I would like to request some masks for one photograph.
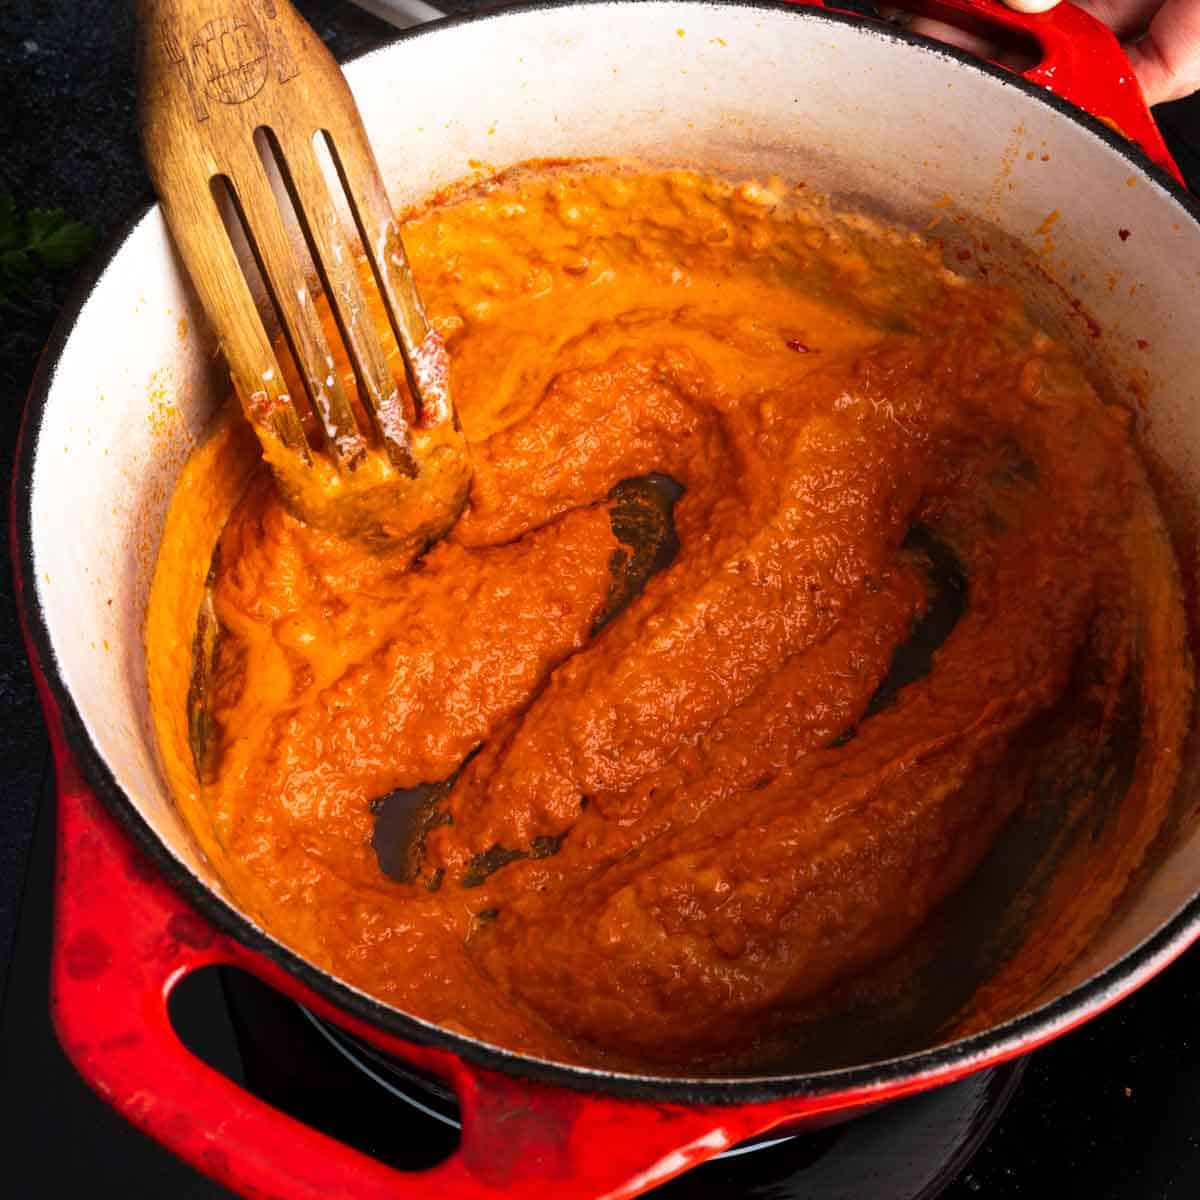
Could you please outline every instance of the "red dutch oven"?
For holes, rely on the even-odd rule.
[[[128,1119],[212,1177],[247,1195],[316,1200],[424,1195],[629,1197],[767,1130],[832,1121],[1026,1053],[1102,1011],[1161,970],[1200,934],[1200,832],[1190,751],[1176,804],[1134,880],[1082,953],[1000,1023],[948,1042],[937,1038],[896,1057],[850,1056],[822,1071],[707,1080],[625,1075],[531,1060],[423,1022],[371,999],[308,963],[237,909],[193,844],[165,792],[150,731],[141,636],[148,585],[173,480],[226,390],[195,299],[182,279],[157,209],[147,210],[108,247],[63,313],[34,381],[21,434],[12,526],[25,633],[54,747],[60,808],[52,1005],[60,1040],[84,1078]],[[1200,377],[1193,314],[1200,310],[1200,208],[1184,189],[1117,43],[1103,27],[1070,4],[1033,18],[984,0],[942,0],[912,8],[1030,47],[1037,65],[1020,74],[872,21],[819,6],[649,1],[523,7],[424,27],[347,69],[398,207],[466,174],[480,161],[501,165],[529,158],[616,155],[758,177],[775,172],[940,237],[963,266],[1021,286],[1041,323],[1073,344],[1108,390],[1140,407],[1146,450],[1168,488],[1166,506],[1191,596],[1195,591],[1192,496],[1200,493]],[[190,1055],[168,1023],[167,998],[184,975],[212,963],[240,966],[358,1039],[454,1088],[462,1113],[462,1144],[450,1160],[427,1172],[405,1176],[278,1113]]]

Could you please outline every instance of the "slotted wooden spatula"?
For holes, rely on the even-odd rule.
[[[290,506],[309,523],[386,548],[418,550],[446,532],[461,511],[470,482],[469,460],[450,397],[447,351],[425,316],[379,170],[348,86],[333,57],[287,0],[139,0],[139,118],[144,153],[168,226],[224,351],[237,395]],[[290,394],[281,365],[241,265],[220,203],[223,192],[241,223],[302,383],[303,395]],[[312,284],[289,236],[289,206],[294,212],[351,365],[357,386],[344,387],[315,305]],[[404,368],[392,371],[359,268],[363,254],[401,353]],[[272,189],[271,170],[276,167],[287,192]]]

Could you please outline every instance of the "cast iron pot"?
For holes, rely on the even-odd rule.
[[[1189,753],[1177,805],[1142,872],[1083,953],[1003,1023],[948,1042],[935,1037],[901,1055],[851,1054],[823,1071],[702,1080],[624,1075],[531,1060],[406,1016],[318,970],[238,911],[192,843],[163,787],[147,707],[142,628],[150,576],[174,479],[227,389],[195,299],[183,281],[158,210],[147,210],[108,248],[63,314],[32,387],[19,449],[12,527],[25,632],[54,746],[59,794],[59,857],[51,1004],[62,1044],[84,1077],[130,1120],[222,1183],[248,1194],[301,1198],[439,1196],[631,1196],[765,1131],[832,1121],[1027,1052],[1107,1008],[1162,969],[1200,934],[1200,841]],[[499,166],[534,157],[616,155],[762,177],[773,172],[940,236],[964,267],[1006,277],[1025,291],[1039,320],[1072,343],[1107,387],[1137,393],[1148,450],[1174,485],[1169,513],[1192,591],[1191,496],[1200,492],[1200,375],[1194,318],[1200,299],[1200,206],[1184,191],[1114,39],[1069,4],[1041,18],[1015,15],[988,0],[948,0],[924,10],[1022,38],[1042,60],[1023,76],[847,13],[788,5],[650,1],[526,7],[426,27],[353,64],[348,72],[398,207],[469,173],[479,161]],[[167,996],[184,975],[207,964],[236,964],[300,1001],[313,1013],[455,1089],[463,1116],[462,1146],[449,1161],[421,1175],[402,1175],[278,1113],[192,1057],[167,1021]],[[251,21],[262,6],[229,0],[230,13]]]

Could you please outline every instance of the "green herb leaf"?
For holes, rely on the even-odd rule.
[[[50,210],[34,209],[29,211],[26,218],[30,248],[47,266],[57,269],[68,269],[78,264],[91,249],[96,239],[94,231],[88,226],[70,218],[60,209]]]
[[[61,210],[32,209],[21,215],[11,194],[0,194],[0,305],[13,304],[30,296],[35,280],[43,270],[62,271],[75,267],[92,248],[96,239],[95,232],[88,226],[70,218]]]
[[[19,299],[29,295],[36,272],[34,261],[26,251],[17,249],[0,250],[0,303],[14,303]]]

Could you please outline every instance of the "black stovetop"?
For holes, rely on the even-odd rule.
[[[1033,1056],[1021,1074],[1000,1073],[932,1100],[699,1172],[665,1189],[664,1198],[760,1196],[783,1200],[929,1200],[935,1188],[947,1200],[1078,1195],[1094,1200],[1181,1200],[1200,1195],[1200,1038],[1193,1038],[1194,1015],[1200,1008],[1199,947],[1117,1009]],[[117,1118],[76,1076],[53,1039],[47,1002],[53,819],[45,740],[17,633],[7,559],[0,570],[0,893],[0,1118],[5,1193],[15,1197],[89,1194],[207,1199],[228,1195]],[[0,10],[0,194],[11,192],[21,206],[61,207],[106,234],[151,196],[136,149],[132,120],[132,6],[106,0],[8,0]],[[211,972],[190,982],[175,1006],[180,1027],[198,1052],[276,1101],[365,1149],[414,1167],[431,1161],[453,1143],[402,1105],[390,1107],[305,1026],[287,1002]],[[50,280],[22,310],[0,309],[0,478],[7,482],[23,395],[66,283]],[[339,0],[298,0],[298,6],[341,58],[369,48],[391,36],[388,27]],[[1200,189],[1200,98],[1158,110],[1160,122],[1194,188]],[[269,1046],[238,1038],[238,1030],[262,1025],[265,1013],[304,1048],[302,1069],[275,1059]],[[439,7],[458,12],[483,6],[470,0],[439,0]]]

